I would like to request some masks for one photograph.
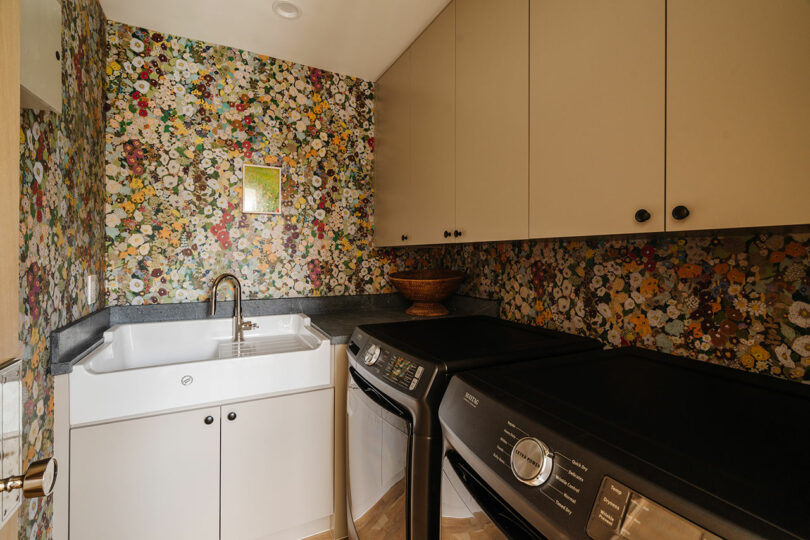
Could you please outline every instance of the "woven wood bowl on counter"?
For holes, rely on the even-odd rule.
[[[389,280],[399,292],[409,300],[413,301],[413,305],[406,310],[407,314],[417,316],[429,317],[447,315],[449,311],[440,303],[453,294],[465,277],[464,272],[440,269],[398,271],[389,275]]]

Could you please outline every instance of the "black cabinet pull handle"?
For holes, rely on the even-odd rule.
[[[408,238],[408,236],[404,234],[401,236],[401,240],[404,241],[406,241]]]
[[[214,417],[209,415],[204,418],[204,423],[207,425],[209,425],[213,423],[214,421]]]
[[[227,419],[230,421],[232,421],[236,419],[237,415],[235,412],[230,412],[229,414],[228,412]]]
[[[638,223],[642,223],[648,221],[651,217],[651,216],[650,212],[645,209],[639,209],[635,214],[635,219]]]
[[[687,218],[691,214],[688,208],[682,205],[678,205],[672,209],[672,217],[677,220],[682,220]]]
[[[462,232],[458,230],[454,230],[453,235],[454,237],[458,238],[458,237],[462,236]]]
[[[451,232],[447,230],[446,229],[443,233],[443,235],[445,238],[449,238],[451,236]]]

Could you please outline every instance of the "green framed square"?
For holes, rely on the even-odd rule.
[[[281,206],[281,169],[277,167],[243,164],[243,182],[242,209],[243,213],[268,214],[280,214]]]

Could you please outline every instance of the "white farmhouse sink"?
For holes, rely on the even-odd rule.
[[[309,318],[301,314],[246,317],[259,325],[257,329],[246,331],[244,343],[232,343],[233,319],[217,319],[118,325],[104,333],[104,344],[75,365],[70,375],[70,422],[72,426],[244,399],[331,385],[331,359],[329,339],[311,326]]]

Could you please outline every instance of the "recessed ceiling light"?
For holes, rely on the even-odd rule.
[[[298,6],[291,2],[286,0],[276,0],[272,6],[273,11],[282,18],[289,19],[298,19],[301,15],[301,10]]]

